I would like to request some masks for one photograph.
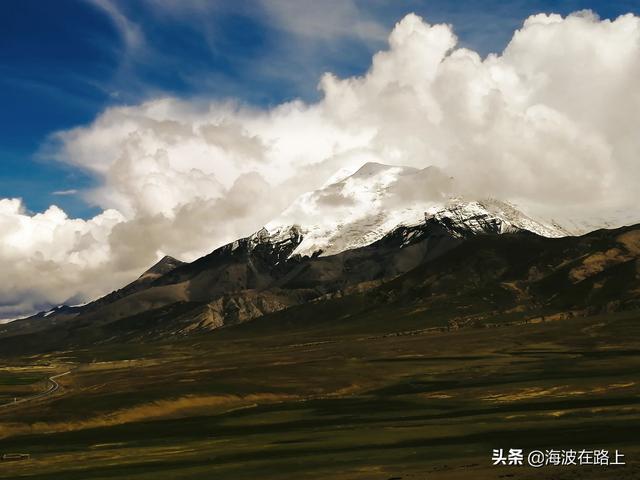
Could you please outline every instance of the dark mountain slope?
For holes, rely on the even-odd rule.
[[[288,257],[298,241],[294,228],[289,236],[277,242],[257,235],[229,244],[190,264],[181,264],[154,278],[149,278],[155,267],[124,288],[85,306],[74,316],[61,321],[55,318],[45,319],[35,328],[21,328],[21,320],[6,326],[0,334],[6,338],[42,333],[32,344],[74,345],[134,338],[150,338],[212,330],[225,325],[233,325],[296,305],[331,296],[341,296],[347,293],[369,289],[440,255],[461,242],[434,221],[418,226],[400,229],[369,246],[326,257]]]
[[[615,311],[640,309],[640,225],[613,230],[600,230],[581,237],[550,239],[530,234],[487,235],[471,238],[437,258],[368,291],[298,306],[259,319],[236,328],[217,333],[230,336],[243,335],[248,332],[268,334],[275,332],[313,329],[356,330],[365,334],[468,327],[484,327],[510,323],[534,323]]]

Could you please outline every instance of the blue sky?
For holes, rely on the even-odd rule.
[[[365,72],[373,53],[385,47],[386,35],[395,22],[411,11],[419,14],[431,23],[445,22],[452,24],[462,44],[484,54],[501,51],[522,22],[530,14],[540,12],[567,13],[589,7],[604,18],[614,18],[626,12],[640,13],[640,0],[598,1],[455,1],[383,0],[310,2],[271,0],[257,1],[140,0],[132,1],[86,0],[7,0],[0,3],[0,197],[22,197],[31,211],[40,211],[55,203],[73,216],[88,217],[97,211],[78,196],[59,194],[90,187],[95,181],[89,174],[49,158],[43,151],[50,133],[88,123],[110,105],[129,104],[164,95],[209,99],[231,98],[256,106],[271,106],[297,97],[310,102],[318,98],[317,81],[323,72],[330,71],[342,77]]]

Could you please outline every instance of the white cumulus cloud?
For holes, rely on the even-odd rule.
[[[591,211],[608,212],[637,205],[640,176],[640,82],[640,18],[629,14],[612,21],[599,19],[592,12],[578,12],[567,17],[541,14],[528,18],[502,53],[482,58],[474,51],[457,47],[457,38],[449,25],[432,25],[415,15],[408,15],[390,32],[388,49],[376,54],[366,75],[341,79],[326,73],[319,83],[323,98],[314,105],[296,101],[263,110],[235,104],[160,98],[142,104],[107,109],[89,125],[56,134],[59,159],[98,176],[101,186],[85,193],[87,201],[102,208],[103,213],[89,220],[70,219],[57,206],[35,215],[26,213],[19,199],[0,199],[0,259],[6,270],[0,288],[0,318],[73,299],[89,299],[129,281],[164,253],[189,261],[239,236],[250,234],[283,210],[297,195],[320,186],[335,172],[353,171],[366,161],[421,167],[436,165],[455,177],[465,192],[511,200],[548,215],[567,216]]]

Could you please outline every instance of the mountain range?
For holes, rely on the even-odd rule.
[[[629,227],[612,231],[600,230],[578,238],[569,227],[530,216],[508,202],[487,198],[467,198],[456,192],[455,180],[434,166],[423,169],[368,163],[352,174],[334,178],[317,190],[301,195],[283,213],[253,234],[223,246],[188,264],[167,255],[131,283],[83,306],[63,306],[1,326],[0,344],[9,348],[47,348],[202,333],[264,317],[263,321],[295,315],[298,320],[325,314],[332,318],[356,318],[359,314],[399,316],[421,320],[414,324],[448,328],[498,321],[531,321],[617,309],[637,308],[640,289],[639,274],[640,229]]]

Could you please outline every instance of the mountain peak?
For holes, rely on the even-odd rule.
[[[405,166],[399,166],[389,165],[377,162],[368,162],[364,164],[350,176],[347,178],[365,178],[380,174],[380,173],[392,170],[396,171],[400,174],[415,173],[418,169],[413,168]]]
[[[380,172],[388,169],[393,168],[393,166],[376,162],[365,162],[352,176],[366,176]]]
[[[173,270],[185,263],[172,257],[168,255],[166,255],[156,263],[142,274],[138,279],[147,281],[152,280],[161,276]]]
[[[546,236],[557,236],[563,233],[529,217],[523,213],[503,203],[486,201],[479,203],[455,194],[457,189],[455,179],[438,167],[432,166],[421,169],[411,167],[388,165],[377,162],[366,162],[355,172],[339,180],[325,183],[320,189],[302,194],[281,214],[266,225],[270,242],[280,241],[280,236],[289,237],[288,230],[292,225],[300,226],[294,235],[297,244],[292,254],[311,256],[319,252],[325,256],[368,245],[382,238],[399,226],[410,227],[425,223],[425,214],[440,216],[456,230],[474,232],[497,228],[499,234],[504,229],[528,230]]]

